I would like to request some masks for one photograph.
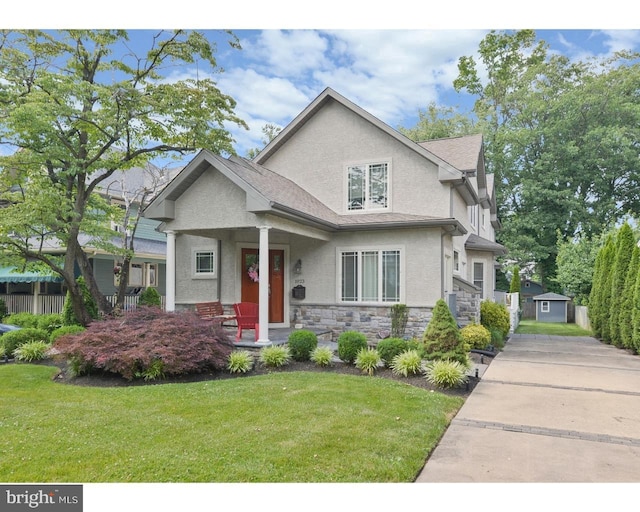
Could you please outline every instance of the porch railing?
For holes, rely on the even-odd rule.
[[[27,312],[41,314],[46,314],[61,313],[63,309],[66,296],[62,295],[56,295],[0,294],[0,298],[5,302],[8,314]],[[137,306],[139,296],[135,295],[125,296],[124,310],[129,311],[134,310]],[[113,305],[115,304],[117,297],[115,296],[107,296],[107,300]],[[165,296],[161,296],[161,305],[164,310],[165,307]]]

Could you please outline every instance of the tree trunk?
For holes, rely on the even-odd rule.
[[[80,268],[81,273],[85,280],[88,290],[95,301],[101,314],[106,316],[111,315],[113,308],[111,304],[100,291],[95,278],[93,270],[90,264],[89,259],[83,249],[78,245],[78,250],[76,254],[76,260]]]

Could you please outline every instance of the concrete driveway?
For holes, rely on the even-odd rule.
[[[415,482],[511,482],[534,483],[587,482],[640,482],[640,358],[591,338],[530,335],[512,335],[503,352],[497,356],[456,416]]]

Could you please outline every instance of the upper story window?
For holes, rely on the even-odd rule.
[[[349,166],[347,169],[347,178],[348,196],[347,209],[350,211],[365,210],[376,210],[387,209],[389,205],[389,167],[388,163],[377,163],[373,164],[368,164]]]
[[[477,231],[477,217],[478,207],[477,205],[473,205],[468,207],[469,215],[469,221],[473,229]]]
[[[458,251],[454,251],[453,256],[453,268],[454,272],[459,273],[460,271],[460,260],[459,253]]]

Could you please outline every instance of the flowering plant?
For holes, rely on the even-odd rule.
[[[122,269],[122,267],[118,265],[114,267],[114,273],[115,275],[119,275],[121,273]]]
[[[248,267],[247,273],[253,282],[259,282],[259,278],[257,262]]]

